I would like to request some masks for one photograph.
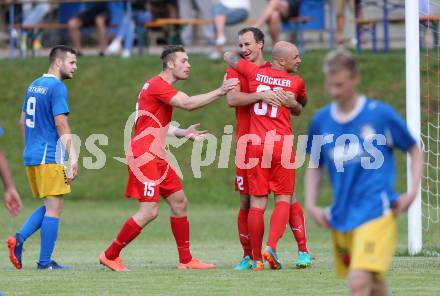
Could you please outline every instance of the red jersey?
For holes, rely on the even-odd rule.
[[[249,133],[250,119],[250,109],[251,105],[246,105],[242,106],[235,106],[236,118],[236,139],[238,140],[241,136]],[[247,77],[242,74],[238,73],[234,68],[228,67],[226,71],[226,79],[238,78],[240,83],[240,92],[246,93],[250,93],[249,89],[249,85]],[[271,65],[269,62],[260,67],[270,67]]]
[[[167,132],[172,116],[173,108],[169,103],[172,98],[177,94],[178,90],[174,89],[172,85],[167,82],[160,76],[155,76],[146,82],[143,86],[138,96],[136,122],[134,135],[131,140],[131,147],[133,156],[138,157],[149,151],[153,156],[166,159],[165,142]]]
[[[242,135],[247,134],[249,130],[250,120],[250,109],[248,104],[243,106],[235,106],[236,120],[236,139],[238,140]],[[247,78],[241,74],[231,67],[228,67],[226,71],[227,76],[226,79],[238,78],[240,83],[240,92],[249,93],[249,89],[248,82]]]
[[[261,92],[269,90],[277,90],[281,89],[295,93],[299,102],[305,103],[307,99],[306,91],[304,81],[297,75],[292,76],[285,72],[280,70],[276,70],[269,67],[260,67],[243,59],[237,63],[237,71],[246,77],[248,81],[249,92]],[[283,136],[292,134],[291,125],[291,109],[284,106],[277,107],[261,102],[257,102],[250,107],[250,124],[249,133],[258,135],[262,140],[263,143],[266,139],[266,133],[271,131],[276,135],[281,135],[281,140],[276,142],[282,144]]]

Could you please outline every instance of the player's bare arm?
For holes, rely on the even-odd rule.
[[[298,101],[294,100],[290,100],[289,103],[289,107],[291,110],[291,114],[295,116],[299,116],[300,115],[303,108],[303,107]]]
[[[4,185],[4,203],[10,215],[14,217],[19,213],[22,207],[22,204],[20,196],[17,191],[9,170],[8,163],[4,154],[0,148],[0,176]]]
[[[242,59],[240,53],[232,51],[226,51],[224,55],[224,59],[227,64],[236,70],[238,62]]]
[[[71,165],[70,171],[67,177],[67,181],[69,182],[73,181],[76,177],[78,173],[78,166],[76,153],[74,147],[72,140],[71,134],[71,130],[69,126],[67,117],[65,114],[61,114],[54,117],[55,123],[60,139],[65,147],[70,159]]]
[[[270,90],[262,92],[248,93],[240,92],[239,86],[237,86],[227,94],[227,101],[229,106],[233,107],[240,106],[244,106],[255,103],[261,101],[265,102],[268,104],[275,106],[280,106],[284,103],[284,99],[279,92],[274,91]]]
[[[406,193],[402,194],[396,202],[392,206],[394,213],[398,214],[406,211],[417,196],[418,189],[420,185],[421,176],[422,176],[424,158],[422,149],[418,145],[414,145],[408,152],[410,156],[411,160],[411,191]]]
[[[305,197],[306,207],[308,211],[316,222],[322,227],[329,228],[328,219],[326,213],[324,209],[317,206],[317,199],[323,176],[324,172],[322,167],[314,168],[309,167],[306,172],[305,181]]]
[[[200,125],[199,123],[192,125],[185,129],[178,128],[172,125],[169,126],[167,135],[168,134],[170,136],[174,136],[178,138],[187,138],[193,141],[199,141],[205,139],[208,132],[207,130],[197,130]]]
[[[20,126],[23,137],[24,139],[25,135],[25,126],[26,128],[25,121],[26,113],[24,112],[22,112],[20,118]]]
[[[189,96],[183,92],[179,91],[170,101],[170,104],[175,107],[183,109],[189,111],[195,110],[204,106],[212,102],[222,96],[226,94],[236,86],[240,81],[236,78],[231,78],[233,79],[224,80],[220,87],[210,92],[203,94],[193,96]]]

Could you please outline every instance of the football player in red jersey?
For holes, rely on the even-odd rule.
[[[185,80],[189,77],[190,67],[188,56],[183,46],[169,46],[162,53],[163,71],[158,75],[150,79],[143,85],[138,98],[135,131],[127,152],[128,170],[129,175],[125,195],[139,200],[139,207],[137,212],[126,221],[113,243],[99,257],[100,263],[115,271],[126,271],[127,267],[123,263],[120,257],[121,250],[141,233],[142,228],[157,217],[159,208],[159,196],[163,197],[170,207],[171,213],[170,219],[171,227],[176,242],[179,255],[178,269],[206,269],[215,268],[214,264],[206,263],[191,256],[189,238],[189,223],[187,217],[187,199],[183,190],[181,182],[167,158],[165,147],[165,138],[169,130],[169,125],[172,117],[173,107],[184,109],[190,111],[204,106],[224,95],[238,84],[238,79],[224,80],[220,87],[208,93],[193,96],[189,96],[173,87],[174,83],[180,80]],[[188,130],[175,130],[171,133],[177,136],[197,137],[201,133],[193,127]]]
[[[250,121],[250,106],[255,102],[263,101],[270,105],[280,106],[287,103],[289,96],[286,92],[269,90],[258,93],[250,93],[247,78],[231,67],[227,67],[227,78],[239,78],[240,84],[227,94],[228,104],[236,109],[236,137],[237,141],[244,135],[248,134]],[[240,263],[235,266],[235,270],[241,270],[250,269],[252,265],[252,251],[248,229],[248,216],[250,205],[250,200],[248,182],[246,170],[237,164],[247,162],[247,156],[246,151],[247,144],[245,140],[240,145],[236,145],[236,167],[235,188],[240,194],[240,206],[237,218],[237,223],[239,239],[243,249],[243,256]],[[271,67],[270,63],[265,61],[262,50],[264,45],[264,34],[260,29],[253,27],[246,27],[238,32],[238,37],[240,52],[245,59],[261,67]]]
[[[297,200],[293,198],[294,188],[294,162],[293,139],[290,122],[291,114],[299,115],[307,100],[304,82],[298,75],[290,76],[289,73],[295,72],[301,62],[297,49],[293,44],[282,41],[274,45],[272,52],[273,61],[270,67],[261,67],[242,58],[246,53],[226,52],[225,57],[226,62],[239,73],[246,77],[248,81],[249,92],[280,91],[291,92],[296,95],[285,105],[268,104],[262,100],[255,102],[250,108],[250,121],[249,134],[245,137],[246,141],[238,140],[238,144],[251,142],[247,150],[248,158],[247,164],[243,162],[237,163],[247,170],[248,186],[251,197],[248,215],[248,229],[250,236],[255,270],[261,270],[264,266],[262,261],[263,255],[273,269],[281,269],[281,264],[276,254],[276,244],[281,237],[288,221],[298,243],[299,251],[299,257],[296,263],[296,267],[308,267],[311,263],[306,243],[304,215],[301,206]],[[261,253],[261,246],[264,232],[264,211],[267,205],[267,196],[272,191],[275,195],[275,207],[271,217],[271,222],[268,242],[264,254]],[[252,167],[251,160],[259,161]]]

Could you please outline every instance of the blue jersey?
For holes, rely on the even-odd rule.
[[[55,123],[54,117],[61,114],[69,114],[67,87],[53,75],[45,74],[31,83],[27,90],[24,101],[22,111],[26,113],[25,118],[25,135],[24,158],[24,164],[27,166],[49,163],[63,163],[65,159],[65,151],[61,144],[58,144],[59,137]]]
[[[391,204],[396,201],[399,195],[394,188],[396,171],[393,153],[393,148],[397,148],[403,151],[407,151],[416,144],[405,123],[398,113],[390,106],[380,102],[362,97],[352,117],[342,123],[335,116],[336,105],[334,103],[322,109],[316,113],[309,128],[307,150],[312,164],[326,167],[328,172],[334,198],[329,210],[329,222],[334,229],[343,232],[349,231],[364,223],[377,218],[389,211]]]

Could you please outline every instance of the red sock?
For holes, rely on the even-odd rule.
[[[252,250],[253,256],[253,260],[262,260],[262,251],[261,253],[264,230],[264,211],[263,209],[251,207],[249,211],[248,218],[248,228],[251,241]]]
[[[190,237],[189,222],[186,216],[184,217],[172,217],[171,215],[170,219],[171,227],[176,243],[178,249],[179,261],[181,263],[187,263],[192,260],[192,256],[190,252]]]
[[[126,221],[116,238],[110,246],[105,250],[105,255],[108,259],[113,260],[119,256],[122,249],[127,245],[136,237],[139,235],[142,229],[134,220],[131,216]]]
[[[240,208],[237,219],[238,232],[241,245],[242,245],[243,251],[244,252],[243,257],[248,256],[252,259],[252,249],[248,228],[248,218],[249,210]]]
[[[289,221],[290,227],[292,231],[298,246],[298,250],[302,252],[308,252],[306,234],[306,228],[304,214],[301,205],[298,201],[296,201],[290,205],[290,214]]]
[[[276,203],[271,216],[269,234],[267,245],[271,247],[275,252],[276,250],[277,242],[282,236],[284,232],[289,219],[289,209],[290,203],[286,201],[280,201]]]

